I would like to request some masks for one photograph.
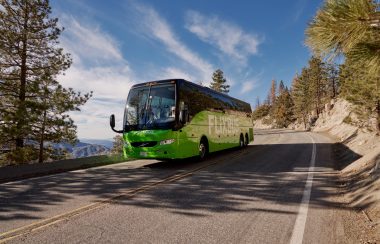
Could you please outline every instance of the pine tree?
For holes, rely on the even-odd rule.
[[[328,63],[327,65],[326,63],[326,69],[328,84],[328,94],[330,97],[331,98],[336,98],[339,93],[339,70],[336,64],[332,63]]]
[[[271,107],[267,104],[265,103],[263,104],[258,107],[252,112],[252,116],[253,120],[261,119],[262,118],[268,115],[270,111]]]
[[[319,10],[307,29],[306,32],[307,39],[306,40],[307,45],[312,49],[314,53],[323,57],[333,58],[342,54],[346,55],[350,54],[352,60],[362,64],[372,75],[379,76],[380,70],[380,14],[378,6],[374,0],[329,0],[324,3],[323,7]]]
[[[305,130],[307,127],[308,119],[308,115],[311,110],[312,110],[313,104],[312,102],[310,88],[308,80],[308,72],[309,72],[307,68],[303,68],[301,74],[302,75],[297,76],[293,79],[292,88],[292,99],[294,103],[293,111],[294,113],[294,117],[299,120],[304,124]]]
[[[272,106],[275,102],[277,94],[276,95],[276,90],[277,84],[276,80],[272,80],[271,84],[270,93],[270,103]]]
[[[364,115],[367,119],[370,114],[374,113],[377,118],[377,126],[378,132],[380,129],[380,76],[375,76],[371,73],[364,67],[362,63],[358,63],[349,56],[345,59],[345,63],[340,67],[340,75],[339,79],[341,83],[340,87],[342,96],[349,101],[359,106],[364,109],[361,112],[359,108],[357,111],[358,113]]]
[[[38,161],[42,162],[47,158],[59,159],[59,156],[64,156],[65,155],[51,147],[46,147],[45,141],[57,143],[64,142],[73,144],[77,141],[76,134],[76,127],[72,119],[67,114],[68,111],[79,111],[79,106],[85,104],[92,94],[86,94],[82,96],[80,93],[76,93],[72,88],[67,89],[62,87],[54,78],[47,74],[40,82],[40,91],[41,89],[39,104],[38,108],[39,112],[39,119],[33,126],[33,130],[32,139],[39,142],[39,152]]]
[[[114,139],[113,146],[111,150],[111,153],[114,154],[121,155],[123,153],[123,149],[124,141],[122,136],[121,135],[117,135],[112,139]]]
[[[0,96],[2,100],[0,107],[0,144],[12,144],[12,151],[9,155],[9,159],[18,162],[23,162],[34,158],[37,151],[31,142],[25,145],[25,141],[36,142],[42,138],[37,136],[39,130],[44,123],[42,118],[46,118],[52,113],[65,110],[69,111],[79,103],[69,105],[74,101],[62,94],[73,93],[58,87],[58,83],[50,82],[59,74],[70,67],[72,61],[69,55],[64,53],[62,49],[58,47],[58,38],[63,29],[57,27],[58,18],[49,18],[51,11],[48,0],[0,0],[1,9],[0,14]],[[62,95],[62,107],[53,109],[46,105],[47,91],[49,97],[56,97],[55,92]],[[65,115],[67,130],[74,127],[69,118]],[[48,90],[47,90],[45,82],[49,81]],[[60,131],[56,130],[55,134],[60,135]],[[56,120],[58,124],[63,120]]]
[[[271,100],[270,97],[270,93],[268,93],[267,97],[265,98],[267,99],[265,99],[263,104],[270,106],[271,102],[269,101]]]
[[[212,78],[213,82],[211,82],[210,87],[212,89],[219,92],[228,93],[229,91],[230,86],[228,84],[227,86],[227,81],[224,77],[223,71],[219,69],[217,69],[213,74]]]
[[[285,86],[282,80],[281,80],[279,85],[278,92],[279,95],[283,93],[285,90]]]
[[[373,108],[377,113],[378,128],[380,129],[380,101],[379,97],[380,75],[380,17],[379,4],[373,0],[328,0],[318,12],[306,31],[307,38],[306,43],[315,53],[323,57],[333,58],[340,55],[344,55],[346,61],[341,72],[345,73],[340,75],[341,89],[344,97],[365,109]]]
[[[255,108],[261,107],[260,106],[261,104],[259,96],[256,97],[256,101]]]
[[[273,118],[276,122],[276,126],[279,128],[286,128],[293,120],[293,101],[289,91],[287,87],[284,86],[282,81],[281,80],[280,85],[279,94],[277,97],[274,104],[273,103],[272,114]]]
[[[325,69],[324,64],[320,59],[315,57],[311,57],[310,61],[309,59],[309,64],[307,68],[308,70],[307,82],[309,83],[310,91],[312,97],[314,108],[314,110],[318,116],[323,108],[324,103],[326,102],[326,98],[328,97],[328,93],[327,74]]]

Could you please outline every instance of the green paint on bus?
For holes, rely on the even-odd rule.
[[[244,102],[226,95],[181,79],[178,80],[166,80],[150,82],[134,85],[129,92],[124,117],[123,130],[118,132],[123,132],[124,146],[123,151],[126,158],[182,159],[202,154],[200,149],[204,144],[207,152],[213,152],[245,145],[254,140],[250,105]]]

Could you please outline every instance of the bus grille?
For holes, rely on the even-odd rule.
[[[134,147],[152,147],[156,145],[157,143],[157,141],[146,141],[142,142],[133,142],[130,144]]]

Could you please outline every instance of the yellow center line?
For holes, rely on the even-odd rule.
[[[176,174],[172,176],[166,178],[140,187],[135,189],[129,190],[121,193],[113,197],[94,203],[89,204],[70,211],[65,213],[61,214],[24,226],[5,232],[0,234],[0,244],[15,238],[52,225],[75,216],[94,210],[112,203],[123,197],[132,197],[137,194],[148,190],[153,188],[158,185],[162,185],[166,183],[169,183],[177,181],[189,176],[201,170],[214,165],[218,163],[218,160],[214,160],[209,163],[205,165],[196,168],[183,173]],[[239,152],[232,154],[231,157],[244,155],[244,151],[239,151]]]

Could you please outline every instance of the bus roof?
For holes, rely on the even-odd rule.
[[[240,102],[250,106],[250,104],[246,102],[236,98],[230,96],[224,93],[216,91],[208,87],[202,86],[192,82],[188,81],[184,79],[167,79],[163,80],[158,80],[140,83],[134,85],[130,88],[140,87],[143,86],[147,86],[151,84],[156,84],[175,83],[186,83],[197,87],[205,91],[205,92],[209,92],[217,94],[221,96],[223,96],[229,99],[236,100]]]

